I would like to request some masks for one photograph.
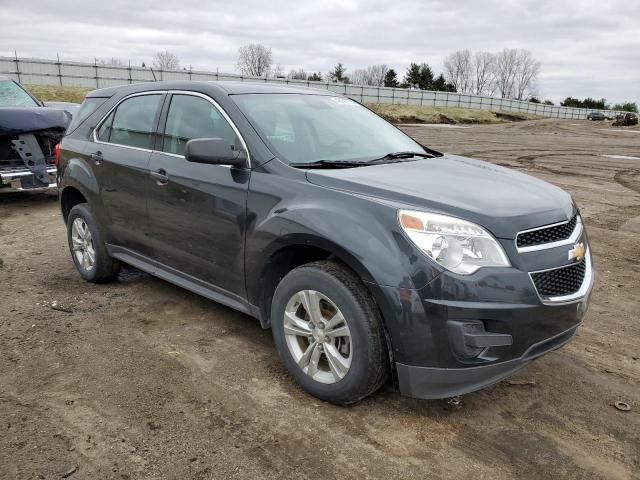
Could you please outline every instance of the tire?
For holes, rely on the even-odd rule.
[[[271,307],[271,325],[275,344],[281,359],[289,373],[308,393],[322,400],[339,405],[348,405],[367,397],[381,387],[389,376],[389,362],[384,333],[377,307],[358,278],[349,270],[337,262],[324,261],[306,264],[291,271],[284,277],[276,288]],[[313,304],[320,306],[311,316],[307,312],[307,306],[314,310]]]
[[[101,231],[90,208],[86,202],[74,206],[69,213],[67,221],[67,233],[68,243],[72,259],[83,280],[94,283],[106,283],[116,279],[120,268],[120,262],[108,255]]]

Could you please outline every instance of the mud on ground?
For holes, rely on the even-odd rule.
[[[463,397],[459,411],[440,401],[420,401],[401,397],[389,386],[352,408],[339,408],[318,401],[302,392],[280,366],[270,334],[250,318],[129,268],[116,283],[101,286],[84,283],[75,272],[65,245],[65,235],[55,198],[44,195],[0,197],[0,479],[77,479],[342,478],[426,478],[485,479],[592,478],[627,479],[640,477],[640,160],[603,158],[603,154],[640,157],[640,131],[613,131],[601,123],[544,120],[533,122],[455,129],[408,126],[407,131],[425,144],[444,151],[473,156],[533,174],[569,190],[580,205],[592,243],[598,276],[590,310],[573,343],[535,362],[511,380]],[[622,412],[612,406],[618,399],[630,403],[632,411]]]

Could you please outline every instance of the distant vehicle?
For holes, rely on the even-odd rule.
[[[634,113],[628,112],[626,113],[622,113],[617,115],[613,124],[613,126],[631,126],[638,125],[638,116]]]
[[[55,149],[71,120],[72,114],[69,107],[61,109],[53,105],[47,107],[15,81],[4,77],[0,77],[0,192],[49,190],[56,187]]]
[[[602,112],[594,111],[595,112],[590,112],[587,116],[588,121],[589,120],[596,121],[602,121],[607,119],[606,115]]]
[[[44,102],[44,106],[50,108],[54,108],[63,110],[69,113],[73,116],[77,113],[80,108],[81,104],[77,103],[67,102],[57,102]]]
[[[425,147],[357,102],[326,90],[258,83],[181,81],[129,85],[90,92],[74,122],[60,144],[58,170],[60,200],[70,254],[81,277],[94,283],[117,279],[121,261],[259,319],[263,328],[271,328],[280,359],[300,385],[318,398],[338,404],[350,404],[376,391],[391,374],[403,394],[421,398],[448,398],[492,385],[572,339],[586,311],[593,282],[590,247],[579,211],[568,192],[536,178],[486,162],[437,152]]]

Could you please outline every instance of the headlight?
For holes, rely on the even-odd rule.
[[[401,226],[413,243],[425,253],[443,267],[456,273],[465,275],[473,273],[482,267],[509,267],[510,263],[501,246],[492,235],[480,226],[454,217],[417,211],[399,210],[399,221]]]

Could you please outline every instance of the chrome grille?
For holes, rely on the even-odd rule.
[[[569,238],[575,229],[579,217],[576,214],[570,221],[560,224],[548,227],[542,227],[538,229],[528,231],[518,234],[516,241],[516,244],[518,248],[528,247],[565,240]]]

